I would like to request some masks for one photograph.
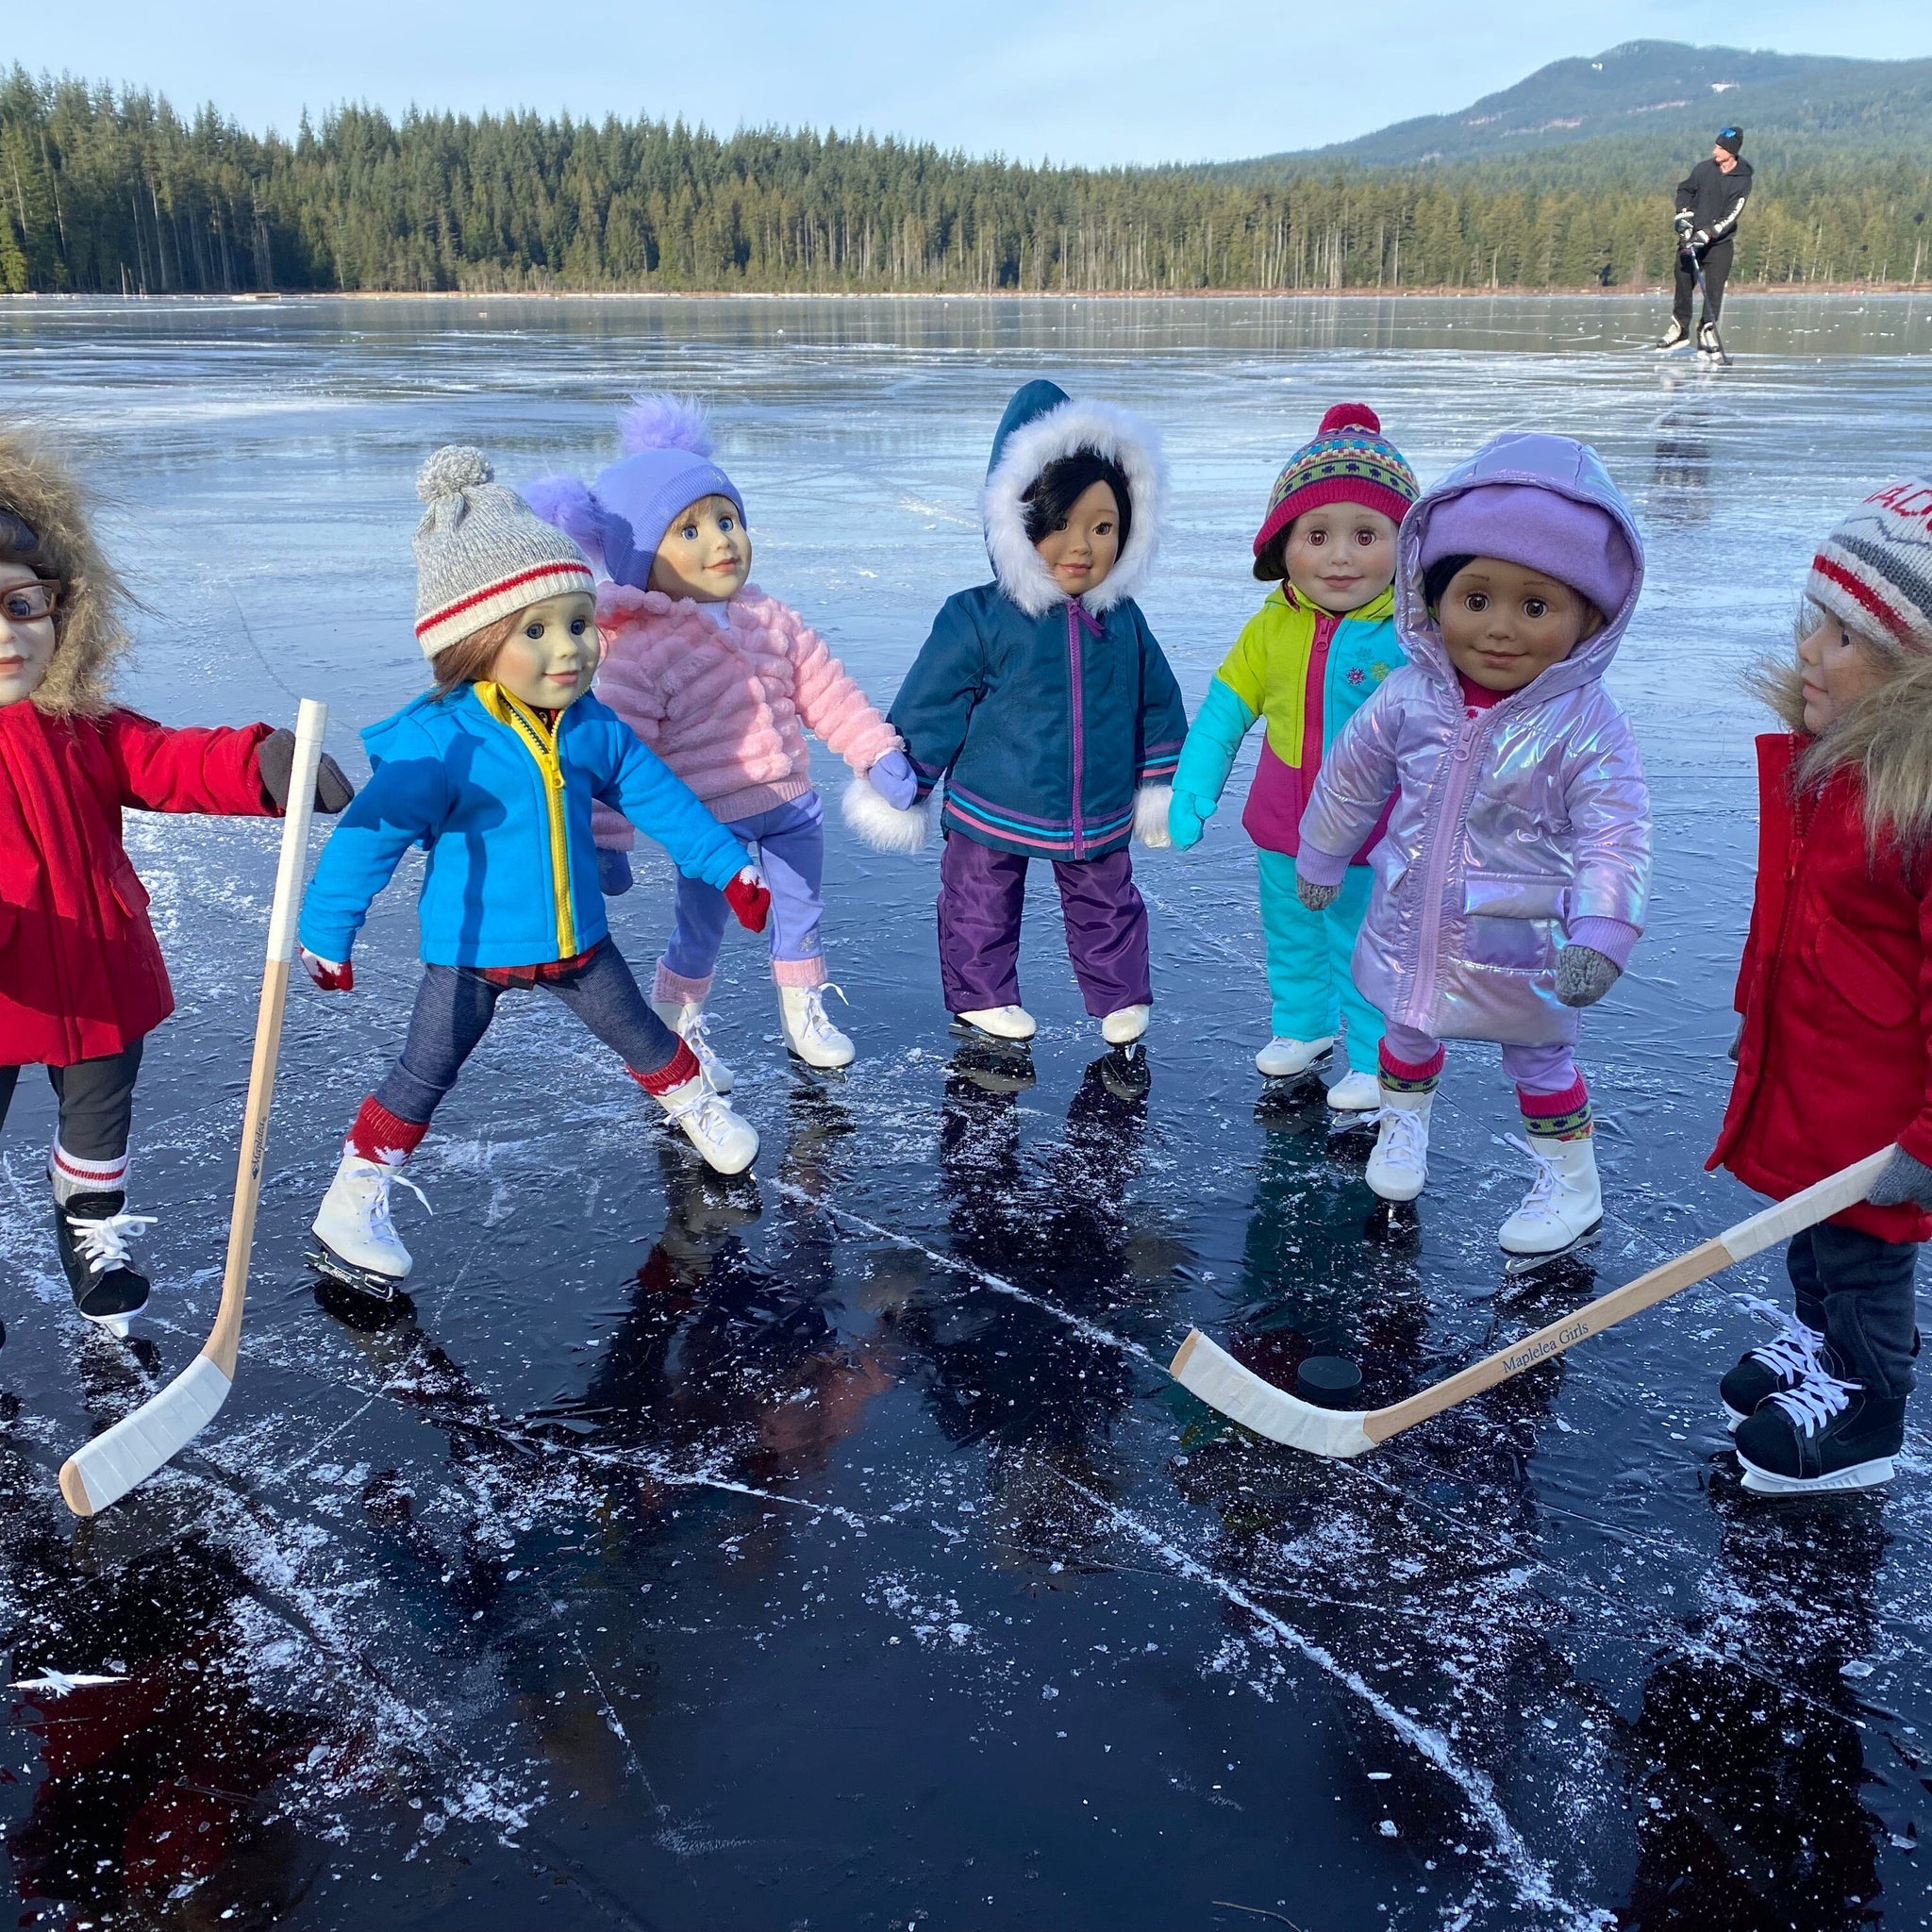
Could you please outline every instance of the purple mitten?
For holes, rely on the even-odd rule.
[[[878,758],[866,774],[867,782],[894,808],[905,811],[916,801],[918,788],[916,774],[904,751],[893,749]]]

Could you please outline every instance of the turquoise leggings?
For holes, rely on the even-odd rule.
[[[1312,1041],[1345,1030],[1347,1058],[1351,1071],[1375,1073],[1384,1016],[1358,992],[1351,974],[1351,954],[1370,899],[1374,874],[1366,865],[1350,865],[1338,899],[1323,913],[1308,912],[1297,896],[1294,859],[1288,855],[1257,848],[1260,901],[1272,1005],[1272,1028],[1275,1036]]]

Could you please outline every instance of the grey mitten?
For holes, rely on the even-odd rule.
[[[1574,944],[1564,946],[1559,953],[1557,970],[1557,990],[1559,1000],[1570,1008],[1588,1008],[1601,999],[1621,975],[1621,969],[1606,955],[1587,945]]]
[[[1901,1148],[1897,1148],[1865,1197],[1871,1205],[1881,1207],[1912,1204],[1924,1210],[1932,1211],[1932,1170]]]
[[[1311,912],[1323,912],[1336,901],[1341,890],[1340,886],[1322,884],[1298,876],[1296,883],[1297,894],[1301,904]]]
[[[271,733],[258,747],[258,769],[264,792],[278,809],[286,811],[292,774],[295,742],[294,733],[283,727]],[[331,815],[341,813],[355,797],[355,789],[332,756],[322,754],[316,774],[313,809]]]

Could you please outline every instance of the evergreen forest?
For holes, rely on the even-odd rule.
[[[208,106],[188,119],[156,94],[29,75],[17,65],[0,82],[0,291],[171,293],[265,291],[1187,291],[1620,287],[1656,284],[1670,269],[1672,187],[1697,154],[1619,147],[1600,161],[1565,148],[1446,165],[1100,169],[1020,164],[863,135],[752,130],[723,138],[676,123],[384,112],[346,106],[289,138],[255,135]],[[1740,237],[1733,284],[1916,283],[1932,275],[1926,238],[1932,175],[1922,151],[1885,156],[1790,146],[1763,172]]]

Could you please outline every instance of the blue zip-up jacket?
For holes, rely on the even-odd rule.
[[[539,715],[492,684],[479,682],[446,699],[426,693],[361,733],[374,774],[334,828],[305,897],[299,930],[302,945],[324,958],[345,962],[370,906],[413,843],[428,852],[420,901],[421,956],[425,963],[478,968],[528,966],[576,957],[608,935],[590,822],[592,799],[603,800],[664,846],[682,872],[721,889],[750,862],[747,852],[612,710],[589,692],[559,714],[553,732]]]
[[[1154,438],[1133,416],[1101,404],[1071,400],[1051,382],[1028,383],[1013,397],[996,437],[981,506],[995,581],[957,593],[944,604],[889,714],[916,770],[922,800],[945,777],[943,826],[995,849],[1057,859],[1095,858],[1123,846],[1134,831],[1139,789],[1170,784],[1188,724],[1177,683],[1132,593],[1143,582],[1158,547],[1165,480]],[[1024,494],[1049,462],[1086,448],[1118,463],[1127,479],[1132,511],[1127,540],[1108,577],[1080,599],[1069,602],[1025,534]]]

